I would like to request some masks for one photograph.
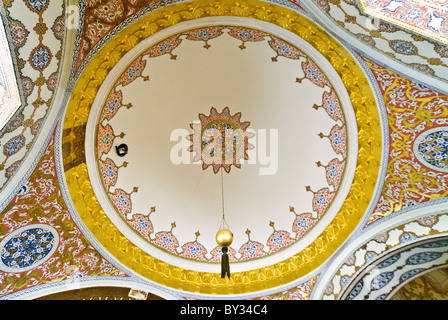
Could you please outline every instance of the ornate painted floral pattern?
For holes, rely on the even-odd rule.
[[[202,167],[204,170],[211,166],[216,174],[222,167],[228,174],[232,165],[241,169],[240,161],[249,159],[247,151],[254,147],[248,141],[254,134],[246,131],[251,122],[240,122],[241,112],[231,115],[228,106],[219,114],[215,108],[211,108],[209,117],[203,114],[199,114],[200,123],[193,123],[190,125],[194,132],[188,136],[192,144],[189,149],[190,152],[195,152],[193,162],[202,161]]]
[[[387,170],[382,192],[375,209],[369,221],[368,225],[392,213],[414,205],[443,197],[448,194],[448,177],[445,173],[425,165],[425,160],[418,158],[413,149],[415,142],[419,136],[424,137],[425,133],[447,125],[448,109],[448,96],[397,74],[389,70],[385,67],[368,59],[363,57],[373,74],[383,95],[388,120],[390,135],[390,144]]]
[[[63,199],[57,176],[54,147],[54,132],[42,157],[28,180],[0,215],[1,219],[0,230],[0,240],[6,245],[11,239],[13,243],[23,244],[21,251],[17,251],[16,257],[17,265],[24,267],[16,272],[0,270],[0,296],[5,296],[19,291],[55,281],[61,281],[89,275],[102,276],[125,276],[125,274],[115,267],[97,251],[82,233],[71,216]],[[27,238],[18,242],[12,239],[19,239],[16,230],[24,230]],[[29,226],[24,229],[20,229],[24,226]],[[29,269],[24,269],[27,264]],[[12,264],[14,260],[9,260]]]

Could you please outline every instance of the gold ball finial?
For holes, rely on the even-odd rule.
[[[233,241],[233,233],[228,229],[222,229],[218,231],[216,235],[216,241],[219,246],[224,247],[229,247]]]

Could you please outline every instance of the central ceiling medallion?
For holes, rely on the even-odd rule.
[[[202,167],[204,170],[211,166],[215,175],[222,168],[229,174],[232,165],[241,169],[241,159],[248,160],[249,158],[247,151],[255,147],[247,141],[255,135],[247,130],[251,122],[241,122],[241,112],[231,115],[228,106],[220,113],[212,106],[209,117],[203,114],[199,114],[200,122],[193,122],[190,125],[194,132],[187,137],[192,143],[188,150],[195,153],[193,162],[197,162],[202,160]]]

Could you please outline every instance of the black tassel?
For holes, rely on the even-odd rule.
[[[221,278],[225,278],[226,274],[230,280],[230,270],[229,257],[227,253],[228,249],[227,247],[223,247],[222,249],[221,264]]]

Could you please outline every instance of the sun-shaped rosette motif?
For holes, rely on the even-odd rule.
[[[152,47],[144,53],[143,54],[143,55],[147,55],[151,58],[157,57],[165,54],[169,54],[173,60],[176,59],[177,55],[175,55],[171,52],[183,41],[179,38],[180,36],[181,35],[176,35],[165,40]]]
[[[208,49],[210,46],[208,43],[209,40],[216,38],[222,35],[223,34],[222,30],[226,27],[220,26],[216,26],[218,27],[210,27],[197,29],[185,32],[184,34],[187,35],[186,39],[196,41],[204,41],[205,43],[204,48]]]
[[[247,151],[254,148],[248,141],[254,134],[246,131],[251,122],[240,122],[241,113],[237,113],[232,116],[228,107],[223,109],[222,113],[218,113],[215,108],[211,108],[209,117],[203,114],[199,115],[200,122],[191,123],[190,125],[194,132],[187,137],[192,143],[188,150],[195,153],[193,160],[195,162],[202,161],[202,167],[205,171],[211,165],[215,174],[222,168],[228,173],[233,165],[240,169],[242,159],[248,160],[249,158]]]
[[[272,36],[270,37],[273,39],[268,42],[271,47],[277,54],[277,56],[272,58],[272,61],[277,61],[277,58],[280,56],[291,59],[298,59],[302,57],[306,58],[306,55],[302,52],[288,43],[276,37]]]

